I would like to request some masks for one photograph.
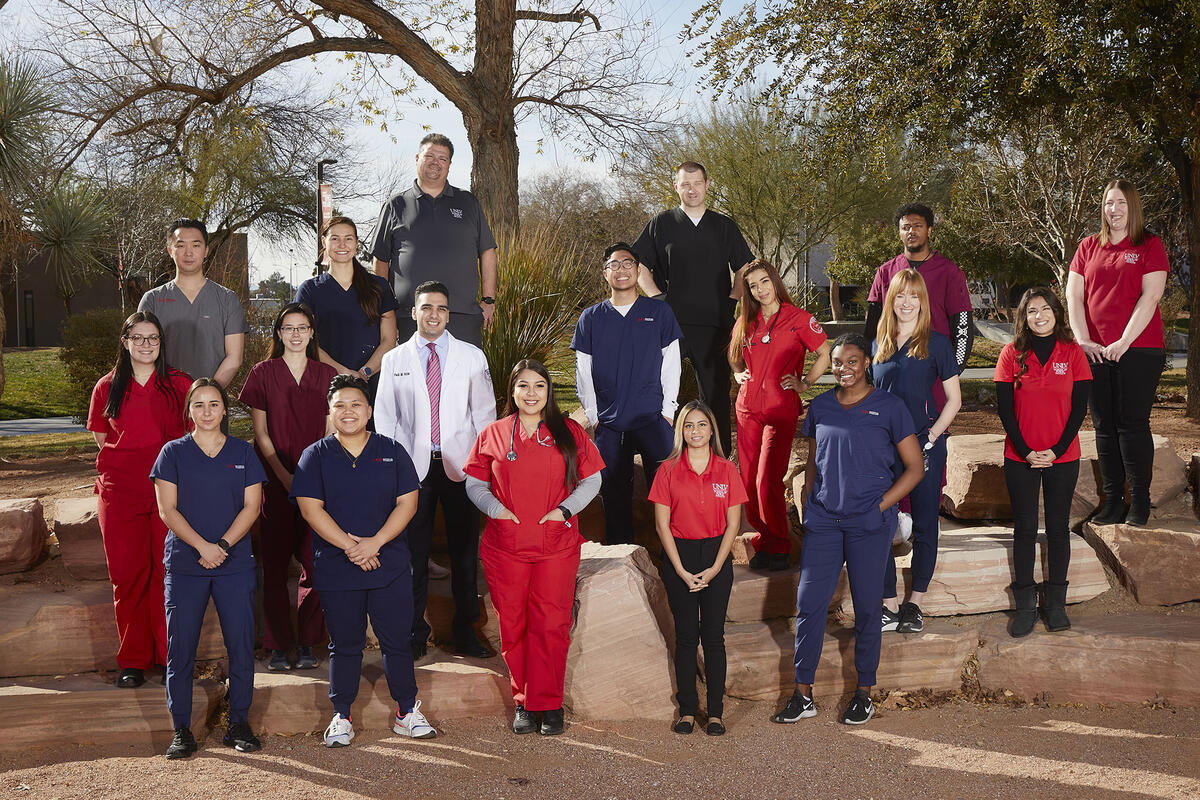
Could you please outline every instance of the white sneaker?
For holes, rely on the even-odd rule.
[[[397,734],[413,738],[423,739],[436,737],[437,732],[429,723],[425,716],[420,712],[421,701],[417,700],[412,710],[402,716],[399,708],[397,709],[393,731]]]
[[[344,717],[339,713],[335,713],[323,735],[325,746],[331,748],[348,746],[355,735],[351,718]]]

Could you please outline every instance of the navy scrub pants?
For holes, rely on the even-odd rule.
[[[674,435],[672,426],[660,415],[656,415],[654,420],[643,426],[630,431],[618,431],[601,424],[596,428],[594,442],[606,466],[602,471],[601,495],[605,513],[605,544],[633,543],[633,499],[634,451],[641,455],[648,489],[652,486],[658,466],[672,453]]]
[[[855,665],[860,686],[875,685],[880,652],[883,577],[898,512],[894,506],[881,514],[877,509],[847,517],[836,517],[810,502],[804,513],[805,533],[801,549],[800,572],[797,596],[797,621],[794,665],[797,684],[813,684],[822,649],[829,606],[843,565],[847,568],[855,618]]]
[[[946,437],[942,435],[928,453],[928,461],[925,473],[920,482],[909,495],[913,526],[912,533],[913,545],[910,590],[914,592],[927,592],[935,570],[938,548],[940,503],[942,495],[942,483],[947,457]],[[884,598],[897,598],[897,584],[895,556],[889,547],[887,567],[884,572]],[[929,439],[927,433],[917,439],[922,449]]]
[[[329,637],[329,695],[335,712],[349,719],[359,687],[368,616],[379,643],[390,693],[402,714],[413,709],[417,693],[410,640],[413,597],[411,573],[406,565],[391,583],[379,588],[339,590],[321,588],[319,592]]]
[[[168,706],[175,728],[190,727],[191,722],[195,658],[204,617],[211,596],[215,604],[227,652],[229,673],[230,724],[246,722],[253,695],[255,627],[256,571],[252,568],[240,572],[212,575],[183,574],[167,570],[164,580],[167,639],[166,683]]]

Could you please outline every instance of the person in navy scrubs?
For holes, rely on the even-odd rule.
[[[312,532],[288,497],[296,464],[304,449],[326,434],[328,415],[326,396],[335,372],[331,366],[316,359],[318,347],[313,314],[307,307],[296,303],[286,305],[275,318],[270,356],[250,370],[238,399],[250,407],[257,453],[269,472],[259,530],[263,576],[264,645],[270,652],[268,670],[285,671],[293,667],[288,652],[298,639],[295,667],[310,670],[318,665],[312,648],[324,637],[324,625],[318,597],[312,586]],[[301,565],[295,605],[289,600],[288,573],[292,557]],[[293,633],[292,616],[296,615],[298,636]]]
[[[386,279],[371,273],[356,260],[358,245],[357,229],[350,217],[334,216],[323,227],[320,239],[323,256],[328,256],[329,270],[303,282],[297,289],[293,302],[305,304],[315,314],[320,360],[333,367],[338,374],[356,374],[369,382],[373,399],[383,355],[395,346],[397,341],[396,300]]]
[[[837,387],[813,398],[800,430],[809,442],[801,509],[805,533],[801,550],[801,570],[798,588],[795,657],[796,688],[787,706],[771,718],[776,723],[793,723],[817,714],[811,691],[823,644],[829,605],[844,563],[849,577],[855,620],[855,664],[858,688],[840,719],[845,724],[865,724],[876,711],[868,692],[875,683],[880,651],[883,574],[897,521],[896,503],[917,485],[923,473],[922,458],[909,411],[897,396],[875,389],[868,380],[870,346],[861,334],[841,335],[832,345],[832,369]],[[898,463],[904,467],[897,480]]]
[[[392,731],[413,738],[435,738],[436,731],[421,712],[409,640],[413,602],[410,556],[404,531],[417,508],[419,482],[410,457],[396,441],[366,429],[372,412],[366,382],[358,375],[344,374],[334,377],[327,396],[329,414],[335,433],[312,444],[302,453],[292,481],[291,496],[313,530],[314,584],[319,594],[330,639],[330,697],[335,713],[323,736],[327,748],[349,746],[354,734],[351,710],[358,693],[368,617],[379,643],[389,690],[397,705]]]
[[[194,427],[193,433],[165,444],[152,469],[160,517],[169,529],[165,545],[165,603],[168,646],[166,677],[168,707],[173,718],[174,738],[166,753],[168,759],[186,758],[198,749],[190,729],[195,658],[205,612],[211,596],[217,611],[228,656],[230,721],[222,743],[244,753],[259,750],[262,746],[249,727],[248,714],[253,694],[255,627],[256,569],[248,532],[259,513],[266,474],[251,444],[227,435],[228,396],[220,383],[208,377],[194,381],[184,403]]]
[[[900,398],[909,410],[923,455],[925,471],[921,481],[909,496],[913,526],[913,549],[909,600],[901,605],[897,593],[895,555],[889,550],[884,577],[884,595],[881,630],[914,633],[924,630],[920,604],[933,576],[938,552],[939,514],[946,455],[945,434],[962,404],[957,363],[948,337],[932,329],[931,308],[923,277],[915,268],[898,271],[888,287],[876,336],[871,371],[875,386]],[[937,388],[940,384],[944,401],[939,406]]]

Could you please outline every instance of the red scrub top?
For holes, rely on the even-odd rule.
[[[292,473],[304,449],[325,436],[328,408],[326,399],[330,383],[337,373],[332,366],[312,359],[308,360],[299,385],[295,380],[288,366],[282,358],[272,358],[258,363],[250,370],[238,399],[252,408],[266,412],[268,434],[285,469]],[[268,470],[271,482],[279,482],[273,472]]]
[[[543,525],[538,522],[544,515],[558,506],[569,494],[565,484],[565,462],[544,424],[539,427],[536,438],[527,437],[519,421],[513,438],[514,414],[496,421],[482,431],[475,442],[464,468],[465,474],[490,483],[492,492],[520,521],[488,519],[483,534],[494,546],[519,556],[535,558],[558,553],[579,546],[584,540],[573,523],[549,521]],[[597,448],[578,424],[567,417],[566,424],[577,442],[577,477],[581,480],[603,470],[604,464]],[[507,458],[511,448],[517,457],[511,461]]]
[[[685,453],[674,461],[664,462],[657,471],[648,499],[654,503],[670,507],[670,529],[673,536],[679,539],[704,539],[724,535],[727,523],[726,513],[729,508],[747,503],[748,497],[736,466],[713,452],[703,473],[695,473]]]
[[[94,491],[98,494],[101,490],[136,491],[154,495],[150,472],[163,445],[186,434],[190,426],[185,417],[184,400],[193,380],[184,373],[168,367],[168,381],[177,398],[175,406],[158,385],[156,374],[144,386],[131,378],[117,419],[104,416],[113,377],[112,371],[102,377],[93,389],[87,422],[87,430],[108,435],[98,453],[96,461],[98,475]]]
[[[739,388],[736,404],[737,412],[754,414],[770,419],[797,419],[803,407],[799,393],[780,387],[781,376],[802,370],[807,353],[820,347],[827,337],[822,327],[810,313],[789,303],[783,303],[770,322],[765,322],[761,310],[751,325],[742,352],[751,378]]]
[[[1167,254],[1160,238],[1147,233],[1141,245],[1133,245],[1127,236],[1122,242],[1101,246],[1097,235],[1086,237],[1080,244],[1070,266],[1070,271],[1083,275],[1085,287],[1085,315],[1091,340],[1102,345],[1112,344],[1122,336],[1142,291],[1142,278],[1148,273],[1170,270]],[[1131,346],[1137,348],[1164,348],[1164,330],[1160,311],[1156,306],[1150,321]]]
[[[1082,348],[1075,342],[1057,341],[1048,362],[1044,366],[1031,351],[1026,361],[1027,371],[1021,378],[1021,386],[1014,389],[1014,412],[1021,434],[1027,445],[1035,451],[1051,449],[1061,438],[1070,415],[1073,388],[1076,381],[1092,381],[1092,372]],[[999,357],[994,375],[994,381],[1013,383],[1020,368],[1017,351],[1011,343],[1004,347]],[[1067,450],[1055,463],[1079,460],[1081,455],[1079,440],[1077,435]],[[1006,435],[1005,458],[1023,462],[1010,441]]]

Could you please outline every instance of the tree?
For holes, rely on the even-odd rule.
[[[294,295],[294,291],[292,285],[280,272],[276,271],[266,278],[258,282],[255,296],[275,299],[284,304],[289,303]]]
[[[972,131],[1003,129],[1038,109],[1064,109],[1076,105],[1113,110],[1127,127],[1148,137],[1175,172],[1186,222],[1189,264],[1200,265],[1200,78],[1200,4],[1193,2],[1111,3],[1098,0],[977,0],[971,3],[948,3],[937,0],[878,0],[869,4],[819,0],[803,4],[751,3],[727,19],[722,17],[720,0],[709,0],[696,14],[687,32],[699,41],[699,64],[709,69],[712,86],[724,88],[754,83],[761,65],[770,62],[778,66],[778,78],[768,87],[771,93],[820,99],[851,129],[884,131],[907,127],[917,135],[950,124]],[[1200,314],[1190,320],[1187,414],[1200,419]],[[1200,281],[1192,280],[1192,308],[1200,308]]]
[[[422,3],[387,0],[219,0],[201,5],[183,0],[61,0],[66,12],[56,21],[48,48],[63,62],[63,71],[81,100],[78,154],[104,131],[115,137],[154,129],[170,140],[175,130],[200,108],[221,104],[273,79],[276,85],[271,102],[282,106],[312,87],[308,75],[290,67],[326,54],[338,54],[350,77],[334,86],[333,97],[386,129],[388,109],[423,81],[461,111],[473,157],[471,184],[498,232],[518,228],[518,122],[536,114],[546,134],[574,142],[581,157],[593,157],[598,149],[628,153],[663,129],[655,120],[671,107],[670,102],[647,102],[642,92],[667,90],[669,76],[657,74],[641,56],[653,52],[650,23],[621,18],[616,0],[596,0],[593,8],[572,0],[536,0],[518,10],[515,0]],[[602,29],[601,18],[617,22]],[[397,59],[406,69],[391,68]]]

